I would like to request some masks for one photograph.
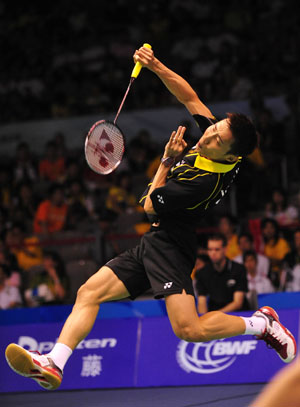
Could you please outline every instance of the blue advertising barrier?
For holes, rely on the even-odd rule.
[[[142,310],[132,312],[131,306],[127,305],[127,318],[103,318],[97,319],[93,329],[86,339],[75,349],[64,371],[64,377],[60,390],[73,389],[164,386],[212,384],[226,384],[267,382],[284,364],[273,350],[268,349],[263,341],[257,341],[253,336],[241,336],[203,343],[188,343],[177,338],[174,334],[162,304],[158,302],[153,317],[145,303]],[[45,354],[51,350],[60,332],[63,322],[39,322],[0,326],[0,392],[44,391],[32,381],[15,374],[7,365],[4,355],[5,348],[10,342],[14,342],[28,349],[33,349]],[[279,310],[280,319],[292,332],[298,340],[300,310],[292,309],[290,310]],[[251,312],[237,315],[250,316]],[[120,310],[121,304],[115,304]]]

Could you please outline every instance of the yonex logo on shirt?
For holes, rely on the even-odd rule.
[[[173,283],[174,282],[167,282],[166,284],[165,282],[164,289],[166,289],[171,288]]]
[[[162,204],[164,204],[164,201],[162,196],[161,195],[157,195],[158,201]]]

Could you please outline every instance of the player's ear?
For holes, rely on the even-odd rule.
[[[226,154],[226,161],[231,162],[229,163],[233,163],[237,161],[238,160],[238,156],[228,153],[230,154]]]

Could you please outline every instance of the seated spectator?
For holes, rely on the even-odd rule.
[[[18,267],[22,270],[26,271],[32,267],[41,264],[43,258],[39,240],[37,236],[26,236],[24,225],[15,223],[11,228],[7,230],[5,237],[5,242],[7,246],[10,250],[15,256],[17,260]]]
[[[208,311],[219,310],[223,312],[230,312],[249,309],[246,293],[248,290],[246,270],[244,266],[228,259],[226,256],[226,251],[227,241],[223,234],[217,234],[208,238],[207,247],[207,251],[210,261],[207,265],[197,271],[195,277],[195,284],[198,297],[198,310],[201,315]]]
[[[238,242],[241,253],[233,259],[235,261],[241,264],[243,264],[243,254],[247,251],[251,250],[255,251],[254,248],[254,241],[253,237],[251,233],[243,232],[245,233],[240,233],[238,238]],[[259,275],[267,277],[270,270],[270,261],[267,256],[264,255],[260,253],[256,253],[257,261],[257,272]]]
[[[290,247],[288,241],[284,238],[280,236],[280,229],[278,224],[276,220],[271,218],[264,218],[261,222],[261,230],[263,241],[263,253],[269,258],[271,265],[269,276],[273,284],[277,288],[279,288],[280,282],[280,276],[282,268],[282,262],[286,254],[290,251]]]
[[[286,283],[285,291],[286,290],[288,292],[299,292],[300,290],[300,264],[297,264],[291,271],[291,273],[292,279]]]
[[[26,183],[36,182],[38,175],[36,166],[31,154],[29,146],[26,142],[22,142],[17,146],[14,160],[13,171],[14,182],[17,184],[25,182]]]
[[[258,263],[257,256],[256,252],[252,250],[248,250],[243,253],[243,263],[245,267],[247,272],[248,288],[249,292],[247,293],[247,297],[250,304],[252,309],[257,309],[256,304],[253,304],[253,297],[257,296],[257,294],[270,293],[274,292],[274,288],[269,278],[264,275],[258,274]]]
[[[65,169],[65,158],[58,155],[58,151],[57,151],[55,142],[51,140],[46,143],[45,149],[45,156],[40,160],[39,165],[39,177],[43,180],[51,182],[59,182],[63,178]]]
[[[226,256],[230,259],[232,259],[241,253],[238,242],[238,236],[236,232],[236,221],[234,217],[228,214],[226,215],[222,215],[219,220],[218,225],[219,230],[221,234],[223,234],[226,238],[227,242],[226,251]]]
[[[299,286],[293,281],[298,278],[296,276],[298,272],[300,264],[300,230],[299,228],[294,231],[293,238],[293,243],[292,250],[288,253],[286,255],[283,260],[283,264],[282,268],[283,268],[281,276],[281,289],[288,291],[299,291],[294,289]],[[299,290],[300,292],[300,287]]]
[[[118,174],[118,177],[116,181],[116,184],[110,187],[108,193],[106,200],[106,208],[114,213],[116,217],[121,214],[129,210],[133,210],[134,211],[137,205],[137,201],[135,196],[130,192],[131,188],[131,174],[128,172],[125,172]]]
[[[49,189],[49,198],[41,202],[36,211],[34,221],[33,227],[34,233],[39,234],[49,234],[63,230],[66,222],[68,210],[68,206],[65,202],[65,196],[64,191],[62,186],[58,184],[52,184]]]
[[[265,211],[265,216],[270,218],[274,218],[278,222],[279,226],[283,226],[290,225],[294,223],[298,220],[298,209],[294,206],[288,203],[287,193],[283,189],[278,187],[279,188],[274,188],[272,192],[271,201],[266,204]]]
[[[32,277],[28,283],[28,288],[26,289],[24,294],[27,305],[31,307],[41,305],[47,303],[63,303],[63,302],[67,295],[69,286],[69,281],[65,269],[64,263],[60,256],[55,252],[46,252],[44,255],[42,271],[33,273]]]
[[[7,167],[1,165],[0,170],[0,206],[3,210],[10,211],[12,205],[13,191],[13,182],[12,178],[11,169]]]
[[[8,309],[18,307],[22,305],[22,300],[20,292],[18,288],[14,286],[10,285],[7,285],[6,282],[9,276],[9,272],[6,266],[2,264],[0,264],[0,309]]]
[[[15,256],[9,249],[6,245],[4,241],[1,238],[0,243],[0,265],[4,265],[9,271],[9,275],[6,281],[6,285],[13,286],[20,288],[22,284],[22,276]]]
[[[13,222],[24,223],[27,231],[32,231],[32,224],[38,204],[38,200],[34,193],[33,188],[31,184],[26,182],[23,182],[18,185],[17,189],[17,193],[13,199],[12,214],[12,218]]]

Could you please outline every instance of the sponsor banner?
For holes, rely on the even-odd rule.
[[[119,320],[108,320],[96,321],[93,329],[86,339],[82,341],[74,351],[65,368],[63,382],[59,390],[74,389],[125,387],[133,387],[134,383],[138,325],[140,324],[139,319],[127,319]],[[7,364],[4,354],[6,346],[13,341],[27,349],[36,350],[42,353],[47,353],[52,349],[62,327],[62,323],[49,323],[47,324],[31,324],[1,327],[0,344],[0,392],[25,391],[36,391],[42,389],[34,381],[26,379],[14,373]]]
[[[73,389],[135,387],[196,385],[207,384],[252,383],[267,382],[284,364],[274,350],[268,349],[263,341],[258,341],[252,336],[241,336],[202,343],[190,343],[182,341],[175,336],[167,316],[159,317],[140,317],[134,318],[97,320],[91,332],[86,339],[82,341],[74,351],[65,368],[63,381],[60,390]],[[0,327],[0,392],[44,391],[34,382],[15,374],[7,365],[4,355],[5,348],[9,343],[14,342],[28,349],[46,353],[52,349],[62,327],[62,323],[40,323]],[[288,327],[297,338],[299,330],[299,310],[280,310],[279,315],[282,323]],[[241,313],[249,317],[252,313]]]
[[[175,337],[167,318],[148,318],[143,323],[139,362],[138,367],[138,379],[137,386],[143,387],[152,386],[173,386],[211,384],[248,383],[267,382],[284,364],[275,351],[267,348],[265,342],[256,340],[253,336],[241,336],[220,340],[216,340],[205,343],[190,343],[182,341]],[[289,311],[281,311],[279,315],[282,323],[289,327],[297,339],[299,311],[295,310]],[[242,315],[249,316],[250,314],[243,313]]]

